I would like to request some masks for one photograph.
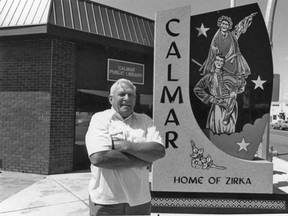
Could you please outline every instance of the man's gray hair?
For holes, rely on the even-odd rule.
[[[115,92],[119,84],[122,88],[124,84],[125,85],[126,85],[134,90],[135,95],[136,93],[136,87],[131,81],[127,79],[122,78],[118,80],[111,86],[110,91],[110,96],[114,95]]]

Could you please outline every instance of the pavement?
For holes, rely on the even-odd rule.
[[[15,172],[11,172],[0,170],[0,216],[17,216],[21,215],[30,216],[78,216],[89,215],[88,196],[88,184],[91,175],[89,170],[85,170],[78,172],[60,174],[50,175],[45,175],[31,174]],[[274,156],[273,160],[274,170],[273,179],[274,193],[281,194],[288,194],[288,162]],[[171,214],[162,214],[152,213],[152,215],[156,216],[173,215]],[[288,213],[283,214],[268,214],[271,215],[288,215]],[[250,214],[254,216],[262,214]],[[202,215],[200,214],[188,214],[191,215]]]

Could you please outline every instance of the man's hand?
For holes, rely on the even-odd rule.
[[[127,144],[128,144],[126,140],[125,136],[122,131],[120,132],[109,135],[111,136],[112,144],[112,150],[116,150],[121,152],[125,152],[126,147],[127,149]]]
[[[152,142],[146,142],[136,143],[128,141],[121,139],[121,136],[112,136],[111,134],[112,144],[112,149],[123,153],[128,153],[140,159],[149,162],[153,163],[152,162],[165,156],[165,148],[160,144]]]
[[[127,142],[129,141],[126,141],[120,137],[118,136],[112,136],[111,134],[112,144],[112,149],[117,151],[124,152],[125,152],[125,151],[127,148],[128,143]]]

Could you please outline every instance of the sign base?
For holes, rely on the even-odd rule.
[[[288,213],[288,199],[287,194],[251,194],[219,193],[213,193],[169,192],[163,192],[151,191],[152,197],[152,213],[186,213],[209,214],[213,213],[214,214],[245,214],[249,213],[252,214],[273,213],[277,214],[282,213]]]

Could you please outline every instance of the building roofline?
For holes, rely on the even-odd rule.
[[[19,35],[48,34],[54,34],[51,31],[58,29],[51,26],[57,26],[78,32],[80,31],[88,35],[92,35],[96,37],[107,37],[107,39],[114,39],[131,44],[137,44],[142,46],[153,47],[154,45],[154,21],[150,19],[114,8],[89,0],[22,0],[2,0],[0,5],[4,6],[0,12],[4,16],[0,16],[0,37],[4,36],[6,37]]]

